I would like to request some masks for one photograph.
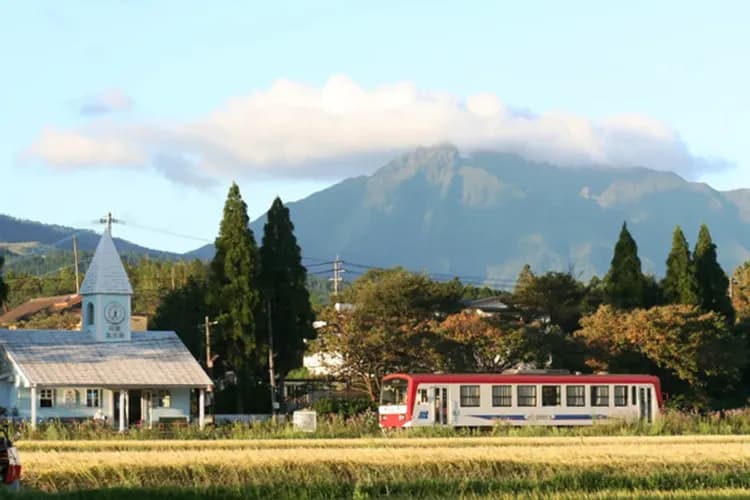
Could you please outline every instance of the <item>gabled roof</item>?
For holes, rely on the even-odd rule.
[[[464,307],[490,312],[499,312],[506,311],[511,309],[501,296],[492,296],[479,299],[467,300],[463,301],[462,303]]]
[[[94,342],[90,336],[78,331],[30,330],[0,330],[0,347],[4,348],[11,362],[15,364],[29,383],[44,386],[115,387],[205,387],[213,385],[209,377],[174,332],[158,331],[132,332],[132,340],[128,342]]]
[[[132,295],[133,291],[109,230],[105,230],[97,246],[92,260],[86,272],[85,277],[80,289],[81,295],[100,294],[125,294]]]
[[[82,298],[78,295],[73,294],[71,295],[64,295],[47,297],[43,297],[31,299],[1,315],[0,316],[0,325],[9,325],[45,310],[54,311],[59,311],[72,308],[80,304]]]

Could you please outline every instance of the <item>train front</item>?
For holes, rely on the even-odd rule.
[[[382,384],[379,410],[379,424],[381,428],[398,428],[411,426],[410,404],[409,397],[410,381],[406,376],[390,375],[385,377]]]

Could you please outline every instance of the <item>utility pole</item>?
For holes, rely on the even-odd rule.
[[[213,360],[211,356],[210,339],[210,326],[209,317],[206,315],[204,319],[205,336],[206,352],[206,366],[209,371],[209,376],[212,377],[213,375]]]
[[[333,295],[337,296],[339,292],[339,282],[343,280],[341,274],[346,271],[343,270],[342,262],[337,255],[333,263],[333,278],[330,278],[331,281],[333,281],[333,289],[334,287]]]
[[[73,243],[74,263],[75,284],[76,286],[76,295],[80,294],[79,276],[78,257],[77,244],[77,240],[74,234],[72,239]]]
[[[175,267],[174,269],[175,264],[173,263],[171,266],[171,290],[175,290]]]
[[[271,301],[268,297],[266,301],[267,306],[268,336],[269,351],[268,352],[269,374],[271,393],[272,414],[274,423],[277,421],[277,411],[276,386],[274,364],[274,350],[273,343],[272,320]]]

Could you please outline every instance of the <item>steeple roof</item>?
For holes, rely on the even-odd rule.
[[[133,291],[126,272],[121,261],[108,227],[104,232],[98,244],[91,262],[86,273],[80,291],[81,295],[102,294],[125,294],[132,295]]]

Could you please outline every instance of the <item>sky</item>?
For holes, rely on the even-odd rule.
[[[350,176],[370,174],[396,155],[419,146],[451,141],[463,152],[491,148],[561,165],[639,166],[672,171],[722,190],[750,187],[750,66],[748,62],[750,1],[486,1],[301,2],[83,1],[49,2],[0,0],[0,213],[30,220],[101,230],[93,221],[109,212],[126,223],[114,228],[115,235],[152,248],[184,253],[216,238],[228,187],[237,181],[252,220],[264,213],[277,195],[286,203],[300,199]]]

